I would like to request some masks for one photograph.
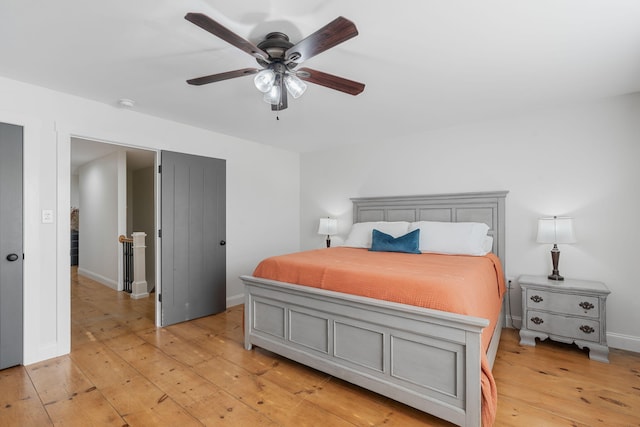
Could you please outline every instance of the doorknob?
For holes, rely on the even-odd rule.
[[[19,256],[17,254],[13,253],[6,256],[6,259],[11,262],[18,260]]]
[[[226,241],[225,240],[221,240],[220,243],[221,247],[222,246],[226,245]]]

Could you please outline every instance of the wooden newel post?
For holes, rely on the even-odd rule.
[[[132,290],[130,297],[134,299],[137,299],[150,296],[147,290],[145,263],[145,247],[146,249],[145,241],[146,233],[142,232],[132,232],[133,244],[133,262],[134,266],[133,271],[133,276]]]

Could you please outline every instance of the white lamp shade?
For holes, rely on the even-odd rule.
[[[337,234],[337,219],[329,218],[320,218],[320,221],[318,230],[318,234],[327,235],[333,235]]]
[[[576,241],[573,224],[573,218],[567,217],[551,217],[547,218],[542,218],[538,220],[538,225],[537,242],[540,243],[566,244],[575,243]]]

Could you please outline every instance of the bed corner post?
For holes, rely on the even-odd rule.
[[[243,317],[244,341],[244,348],[247,350],[252,350],[252,345],[250,341],[250,327],[252,323],[252,313],[251,306],[252,308],[251,299],[251,294],[248,287],[245,282],[244,308]]]

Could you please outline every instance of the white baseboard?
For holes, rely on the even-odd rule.
[[[85,276],[91,279],[111,288],[117,291],[118,289],[118,283],[112,279],[106,277],[79,267],[78,270],[78,274]]]
[[[640,353],[640,337],[614,333],[608,332],[607,335],[607,342],[610,348],[620,349]]]
[[[229,297],[227,297],[226,302],[226,307],[228,308],[237,305],[243,304],[244,302],[244,294],[239,294]]]
[[[520,316],[513,316],[512,318],[507,314],[506,313],[505,326],[506,328],[520,329],[522,321]]]

